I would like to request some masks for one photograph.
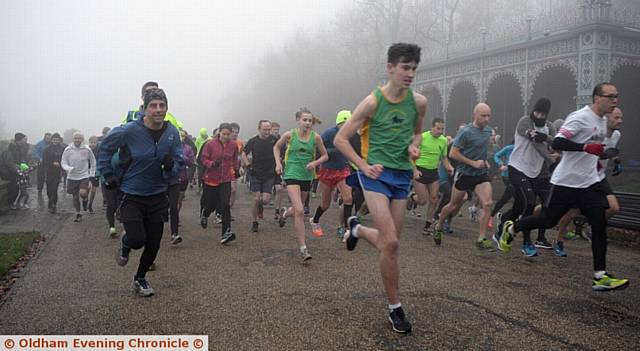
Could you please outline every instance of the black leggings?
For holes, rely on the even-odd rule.
[[[502,177],[502,180],[505,186],[505,189],[501,197],[495,205],[491,213],[492,217],[496,215],[496,213],[500,211],[505,204],[513,197],[513,187],[510,182],[508,177]]]
[[[174,184],[169,186],[168,190],[169,206],[169,216],[171,231],[172,234],[178,234],[179,220],[179,214],[178,205],[180,197],[180,186],[179,182],[178,184]]]
[[[533,213],[538,198],[540,199],[540,203],[544,206],[549,197],[550,185],[549,178],[530,178],[510,165],[509,168],[509,178],[513,187],[514,199],[514,203],[511,209],[504,214],[503,221],[510,220],[514,221],[521,216],[524,217],[529,216]],[[530,230],[523,230],[523,237],[524,243],[530,242]],[[544,228],[539,226],[538,240],[544,240]]]
[[[203,202],[200,203],[203,205],[202,215],[208,218],[211,213],[215,211],[222,216],[222,235],[231,228],[230,198],[231,194],[231,182],[227,182],[214,186],[204,185],[203,196]]]
[[[606,229],[607,222],[606,217],[606,196],[602,192],[602,201],[593,200],[596,195],[592,188],[582,189],[571,189],[564,187],[554,187],[551,193],[551,197],[547,208],[538,216],[529,216],[523,218],[514,225],[514,231],[517,232],[539,228],[551,228],[555,226],[567,211],[573,208],[579,208],[587,219],[592,229],[592,240],[591,238],[594,271],[606,271],[606,265],[607,236]]]
[[[148,218],[142,221],[128,222],[124,222],[123,225],[126,232],[123,239],[124,244],[131,249],[139,249],[144,247],[144,249],[139,262],[136,278],[144,278],[150,267],[156,259],[159,250],[163,232],[164,222],[151,222]]]

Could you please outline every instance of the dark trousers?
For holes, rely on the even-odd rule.
[[[103,196],[106,203],[106,217],[110,228],[115,228],[115,216],[121,197],[122,197],[120,192],[118,188],[107,189],[104,183],[101,183],[101,187]]]
[[[517,232],[539,228],[551,228],[555,226],[566,212],[573,208],[579,208],[587,219],[592,229],[592,248],[594,271],[606,271],[606,265],[607,236],[606,229],[606,211],[608,204],[605,193],[602,191],[599,182],[587,188],[582,189],[557,186],[553,186],[551,190],[550,199],[548,205],[539,216],[528,216],[515,223],[513,231]]]
[[[139,249],[144,248],[140,260],[135,278],[144,278],[151,265],[154,262],[160,247],[163,231],[164,221],[167,217],[168,203],[166,193],[146,197],[127,194],[123,194],[122,201],[120,207],[120,219],[126,232],[122,240],[125,246],[132,249]]]
[[[38,193],[42,191],[44,187],[46,177],[45,174],[45,167],[43,164],[39,164],[41,165],[38,165],[36,170],[37,178],[37,187]]]
[[[496,213],[500,211],[505,204],[513,197],[513,187],[510,182],[508,177],[502,177],[502,180],[505,186],[505,189],[501,197],[495,205],[491,213],[491,216],[495,216]]]
[[[203,196],[204,201],[203,214],[205,217],[209,217],[212,212],[215,211],[222,216],[222,235],[231,228],[231,216],[229,202],[230,204],[231,188],[231,182],[227,182],[214,186],[204,185]]]
[[[171,234],[178,234],[179,219],[179,215],[178,204],[180,196],[180,184],[174,184],[169,186],[168,190],[169,208],[169,218],[171,230]]]
[[[46,191],[49,204],[49,208],[56,207],[58,200],[58,189],[61,178],[60,176],[54,177],[56,176],[48,176],[46,180]]]

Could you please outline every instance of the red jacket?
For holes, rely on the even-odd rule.
[[[235,180],[235,170],[239,168],[239,160],[238,147],[235,141],[231,140],[223,144],[216,138],[206,143],[202,148],[202,152],[201,163],[205,166],[204,180],[205,184],[212,186]]]

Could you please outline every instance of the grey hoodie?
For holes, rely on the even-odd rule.
[[[76,147],[72,142],[64,151],[62,155],[61,166],[67,173],[67,179],[75,180],[79,180],[95,176],[96,164],[96,160],[89,146],[83,145]]]

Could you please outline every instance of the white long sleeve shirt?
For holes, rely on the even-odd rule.
[[[67,173],[67,179],[75,180],[79,180],[95,176],[96,165],[96,161],[92,151],[88,146],[84,145],[77,147],[72,142],[64,151],[62,155],[61,166]]]

